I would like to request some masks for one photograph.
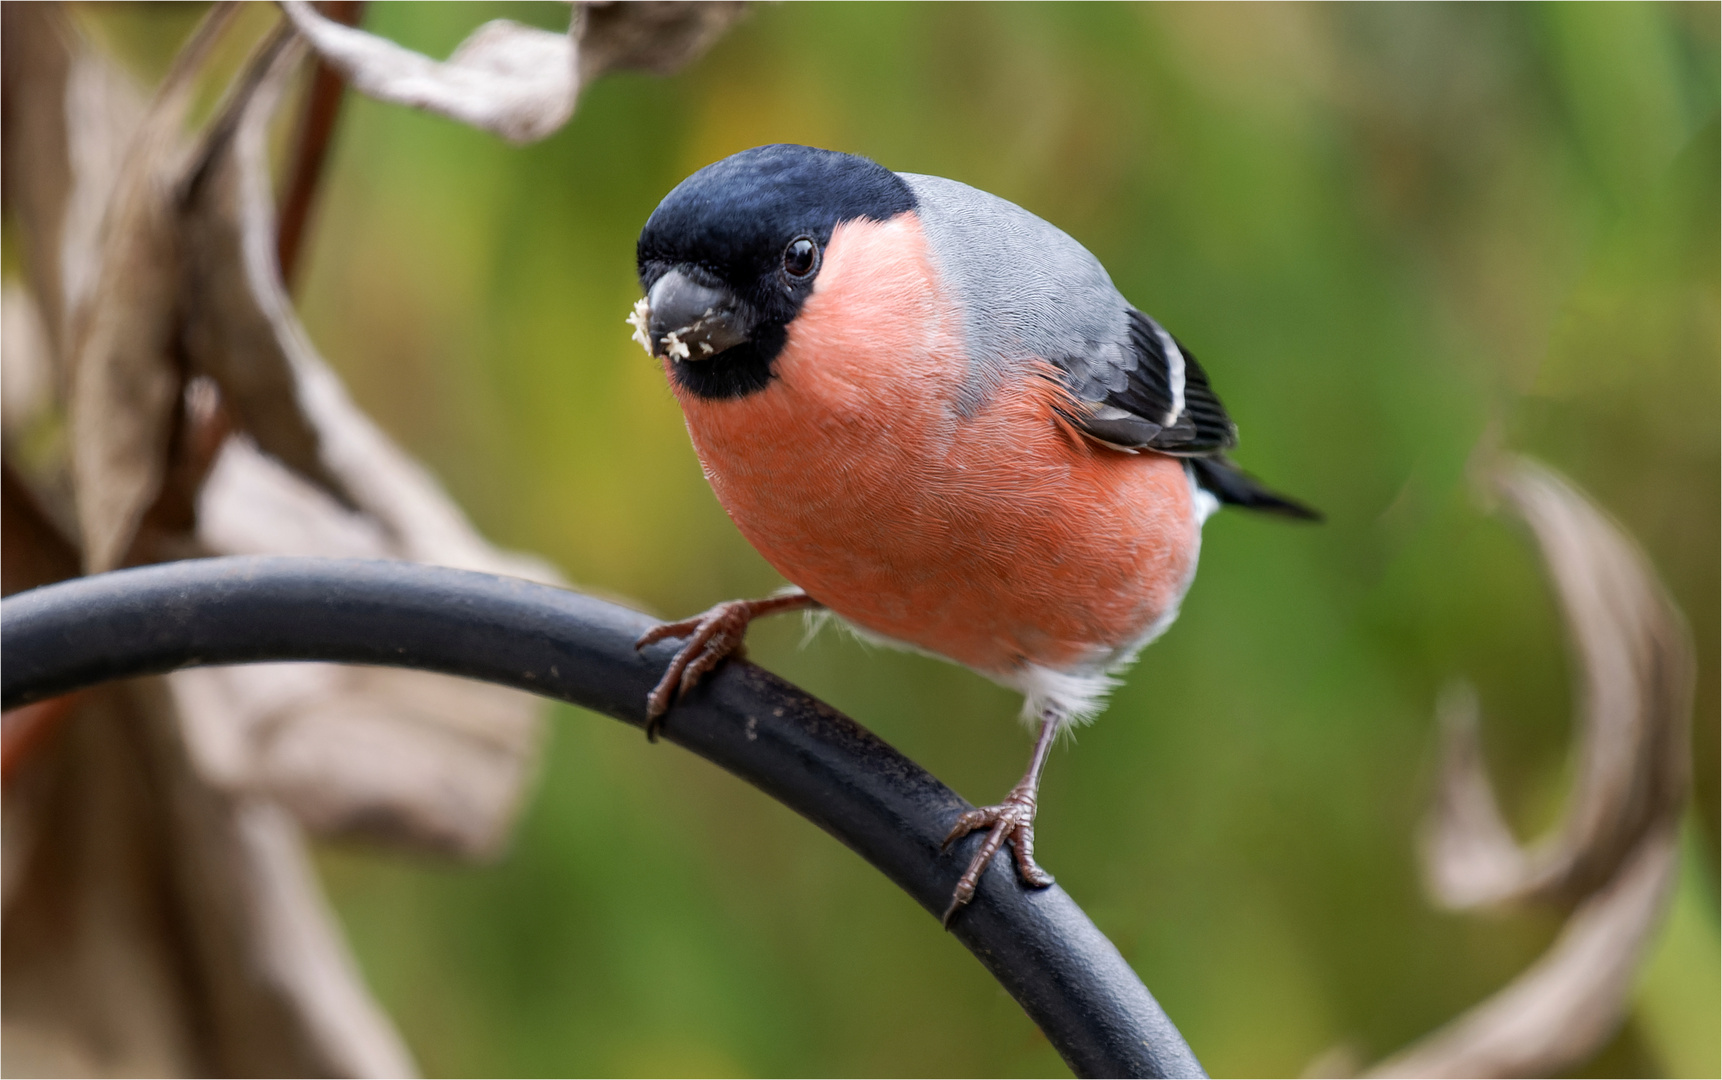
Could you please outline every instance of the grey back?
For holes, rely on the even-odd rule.
[[[972,370],[959,407],[967,413],[983,406],[999,382],[1017,372],[1033,357],[1053,362],[1071,372],[1073,389],[1085,400],[1100,401],[1108,390],[1119,390],[1136,359],[1128,353],[1130,307],[1098,260],[1072,237],[1037,216],[997,196],[946,178],[899,173],[914,193],[923,229],[939,276],[961,307]]]

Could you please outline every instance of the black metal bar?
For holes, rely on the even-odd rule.
[[[15,595],[0,603],[0,705],[7,709],[115,678],[163,673],[188,666],[294,660],[397,666],[454,674],[525,689],[642,726],[645,697],[674,649],[668,644],[636,653],[631,643],[652,623],[647,616],[577,593],[510,578],[398,562],[271,557],[241,557],[184,561],[82,578]],[[750,782],[820,826],[871,863],[938,918],[979,834],[942,854],[940,841],[968,802],[855,722],[751,663],[727,663],[665,718],[663,736]],[[996,976],[1079,1076],[1204,1076],[1181,1035],[1116,949],[1058,885],[1039,891],[1022,888],[1002,851],[988,868],[975,900],[953,921],[952,932]]]

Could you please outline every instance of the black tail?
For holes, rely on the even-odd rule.
[[[1324,520],[1321,513],[1296,501],[1270,491],[1249,475],[1222,457],[1193,457],[1187,459],[1201,488],[1211,493],[1223,503],[1297,519],[1318,522]]]

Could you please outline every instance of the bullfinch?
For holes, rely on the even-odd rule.
[[[739,530],[795,588],[766,599],[725,602],[694,618],[653,628],[639,643],[686,639],[648,700],[649,735],[674,701],[740,646],[750,621],[770,613],[824,608],[867,637],[947,658],[1025,695],[1024,718],[1038,729],[1028,771],[1001,803],[961,814],[945,842],[986,831],[955,887],[945,924],[972,898],[985,864],[1008,842],[1022,881],[1037,888],[1052,882],[1032,856],[1038,782],[1056,734],[1097,714],[1119,671],[1173,622],[1196,569],[1203,521],[1223,503],[1305,519],[1314,512],[1264,488],[1226,459],[1237,432],[1198,361],[1158,322],[1126,301],[1094,255],[1055,226],[1005,200],[950,179],[893,172],[863,157],[792,144],[751,148],[697,171],[673,189],[645,222],[636,251],[642,298],[629,320],[642,347],[662,364],[711,488]]]

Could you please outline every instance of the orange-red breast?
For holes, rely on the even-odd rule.
[[[740,531],[798,590],[762,601],[729,601],[694,619],[658,627],[641,640],[688,639],[648,703],[652,720],[740,644],[749,620],[776,611],[823,606],[866,635],[949,658],[1025,695],[1024,715],[1040,727],[1029,771],[1001,804],[963,814],[949,836],[988,830],[954,892],[947,920],[972,896],[982,868],[1006,841],[1027,884],[1051,883],[1032,856],[1036,788],[1055,733],[1098,712],[1117,672],[1172,623],[1196,570],[1202,521],[1223,502],[1308,519],[1313,511],[1267,491],[1225,459],[1237,433],[1198,362],[1160,324],[1124,300],[1097,259],[1064,232],[1009,202],[949,179],[892,172],[864,158],[789,144],[746,150],[696,172],[667,195],[643,228],[636,253],[644,297],[631,319],[641,344],[661,361],[712,489]]]

